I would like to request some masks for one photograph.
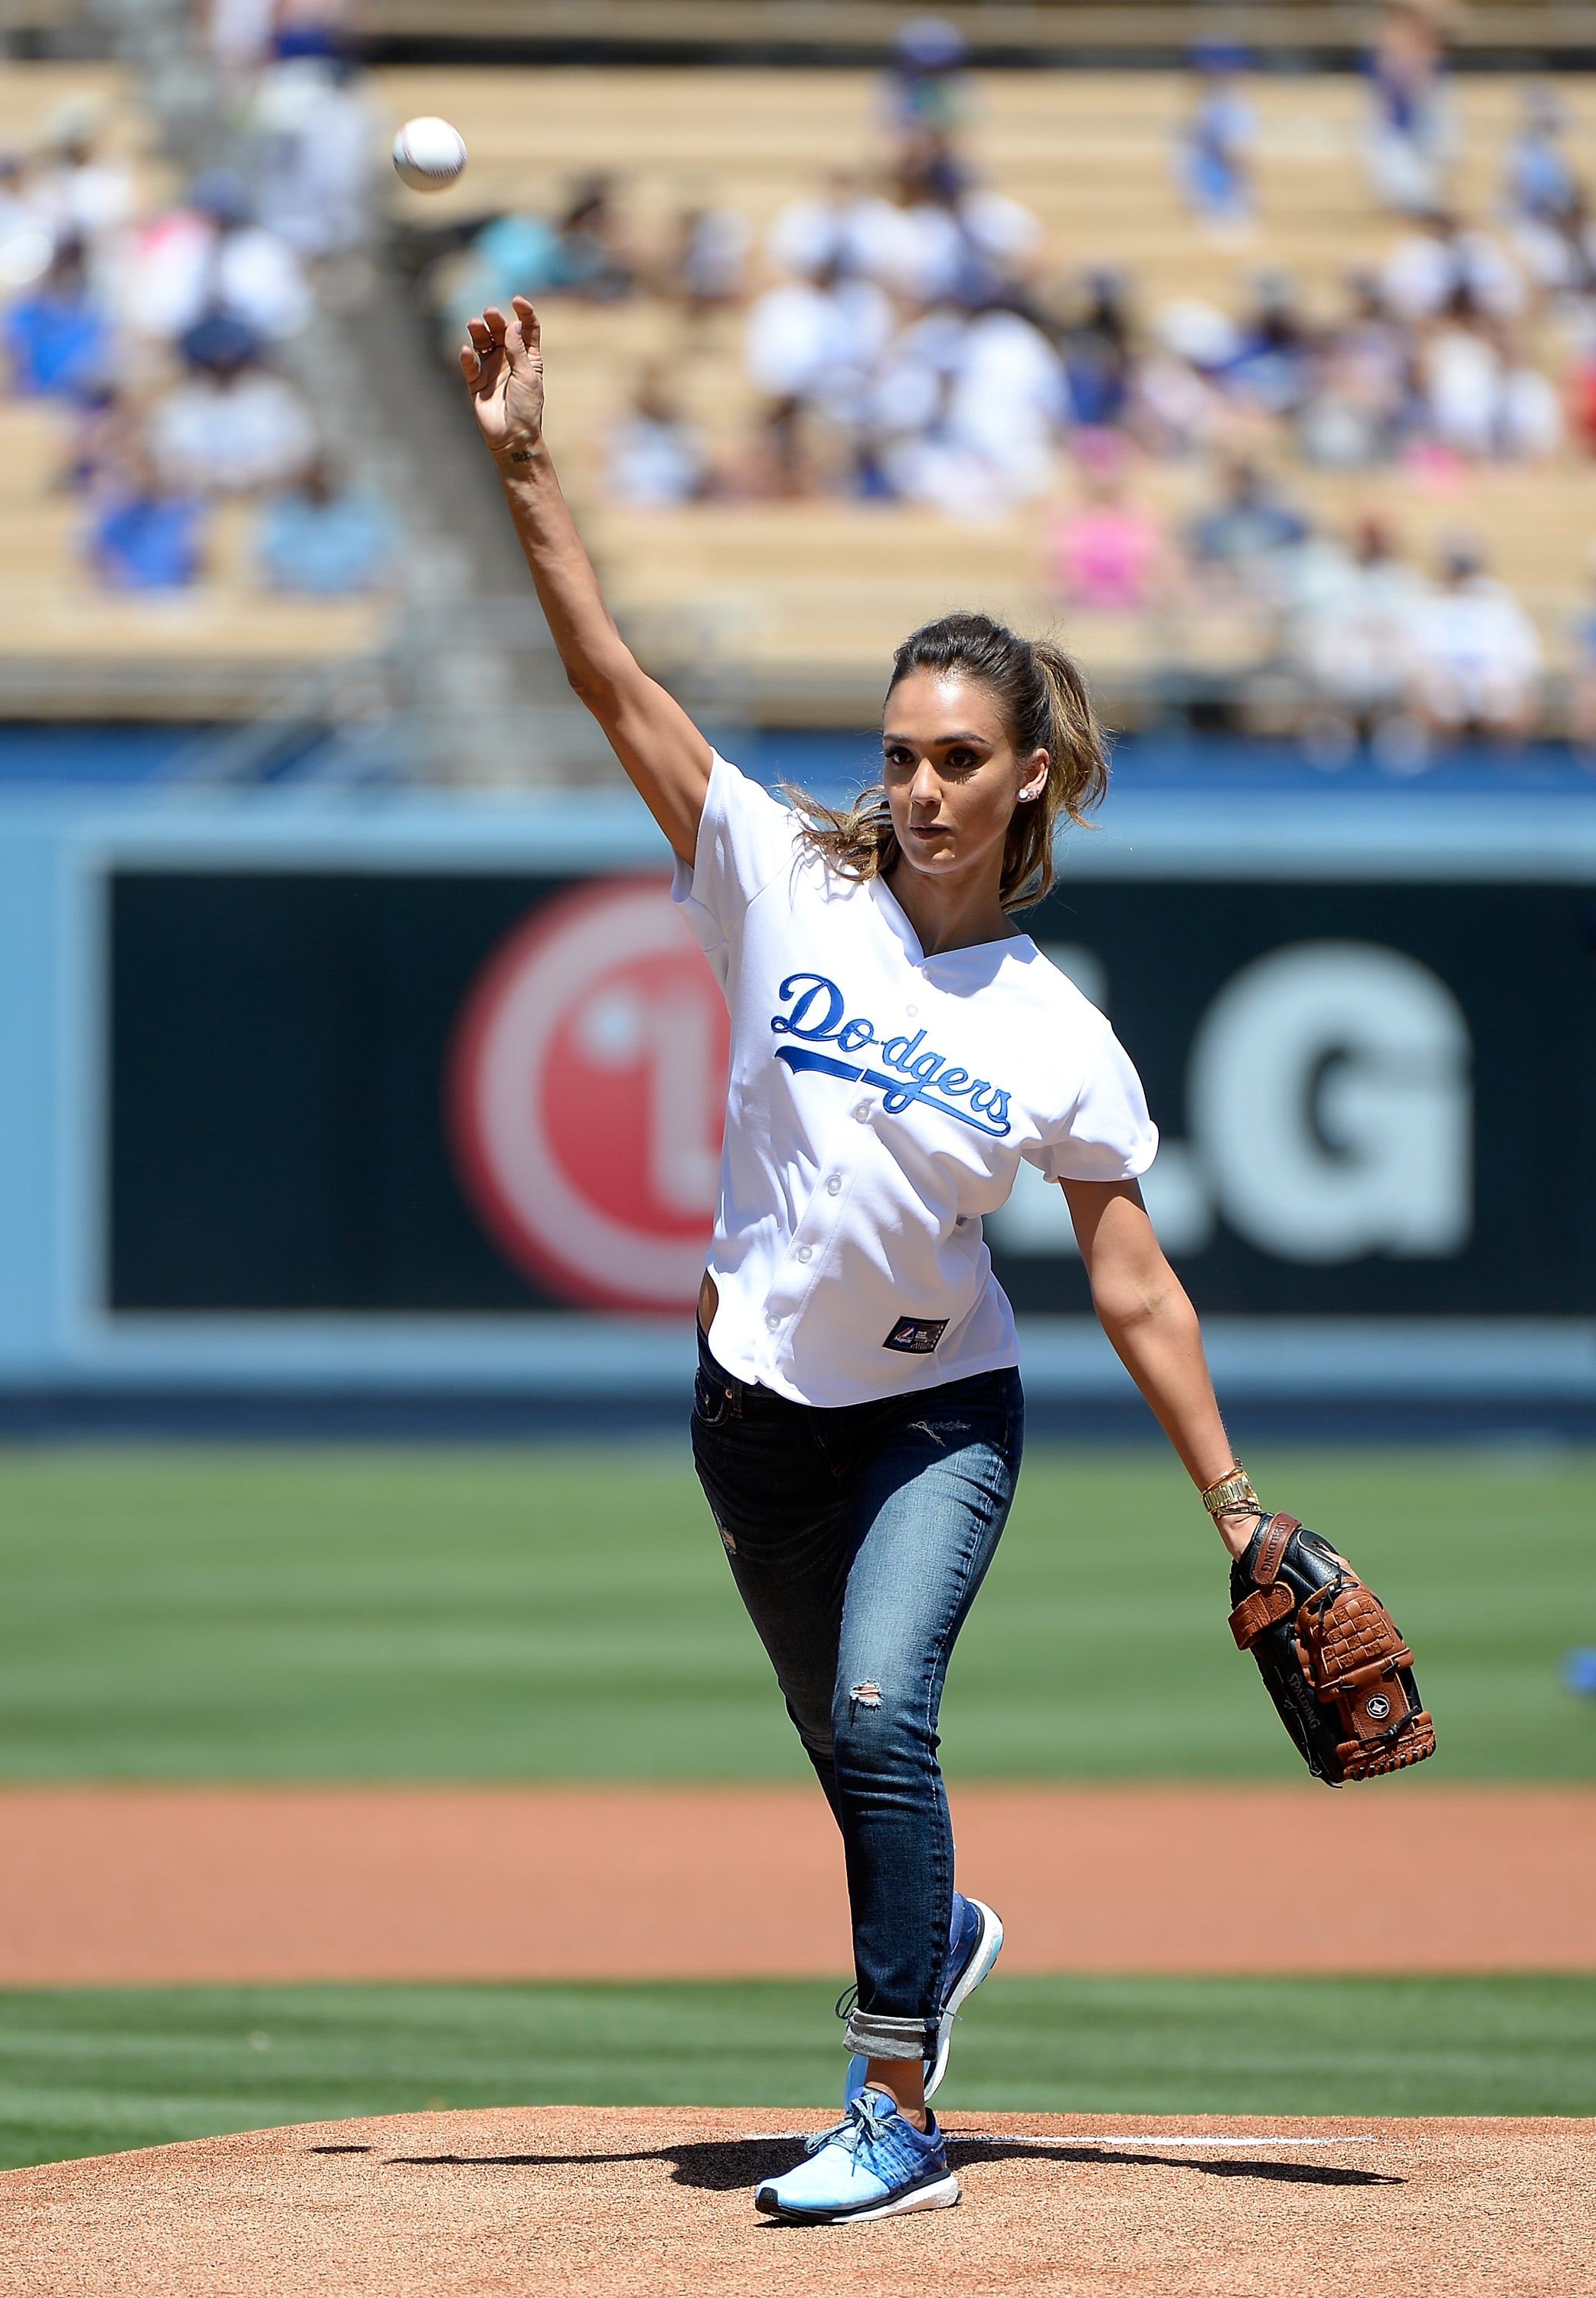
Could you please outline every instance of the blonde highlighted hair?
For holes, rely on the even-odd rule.
[[[1039,748],[1048,754],[1047,777],[1038,802],[1016,806],[1004,854],[999,897],[1006,912],[1043,899],[1054,882],[1053,845],[1061,816],[1079,824],[1107,791],[1108,770],[1101,732],[1081,674],[1071,657],[1049,641],[1029,641],[981,613],[957,613],[924,624],[896,650],[888,698],[904,678],[921,671],[965,679],[987,688],[999,707],[1017,756],[1023,761]],[[847,810],[832,809],[797,788],[786,793],[803,822],[805,843],[840,874],[860,880],[889,875],[900,853],[882,786],[874,784]]]

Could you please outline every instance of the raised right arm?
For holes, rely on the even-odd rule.
[[[572,690],[592,714],[677,856],[692,864],[712,763],[711,746],[672,697],[641,668],[614,623],[560,488],[542,433],[543,376],[539,324],[531,302],[517,295],[509,318],[492,306],[470,322],[459,359],[479,427],[497,465],[514,525]]]

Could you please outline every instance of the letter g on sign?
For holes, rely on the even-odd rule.
[[[1326,1264],[1381,1252],[1402,1258],[1448,1257],[1466,1245],[1472,1228],[1472,1102],[1469,1030],[1453,995],[1434,972],[1406,953],[1374,944],[1323,941],[1292,945],[1253,961],[1228,983],[1204,1014],[1193,1045],[1187,1083],[1190,1121],[1228,1225],[1252,1244],[1286,1261]]]

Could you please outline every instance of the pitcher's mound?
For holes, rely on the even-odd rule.
[[[799,2157],[800,2143],[782,2133],[820,2127],[825,2116],[780,2110],[536,2108],[439,2112],[278,2129],[15,2171],[0,2176],[0,2288],[14,2298],[470,2298],[551,2290],[613,2298],[818,2298],[1100,2293],[1124,2298],[1286,2298],[1354,2290],[1362,2298],[1566,2298],[1596,2290],[1596,2124],[1569,2120],[1331,2120],[958,2114],[947,2124],[963,2196],[960,2208],[855,2227],[795,2228],[757,2218],[750,2188]]]

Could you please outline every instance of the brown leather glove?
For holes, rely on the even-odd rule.
[[[1314,1776],[1333,1786],[1408,1767],[1435,1753],[1434,1722],[1419,1703],[1410,1652],[1386,1608],[1337,1552],[1289,1514],[1264,1516],[1245,1551],[1232,1562],[1230,1627],[1238,1649],[1251,1650],[1285,1726]]]

